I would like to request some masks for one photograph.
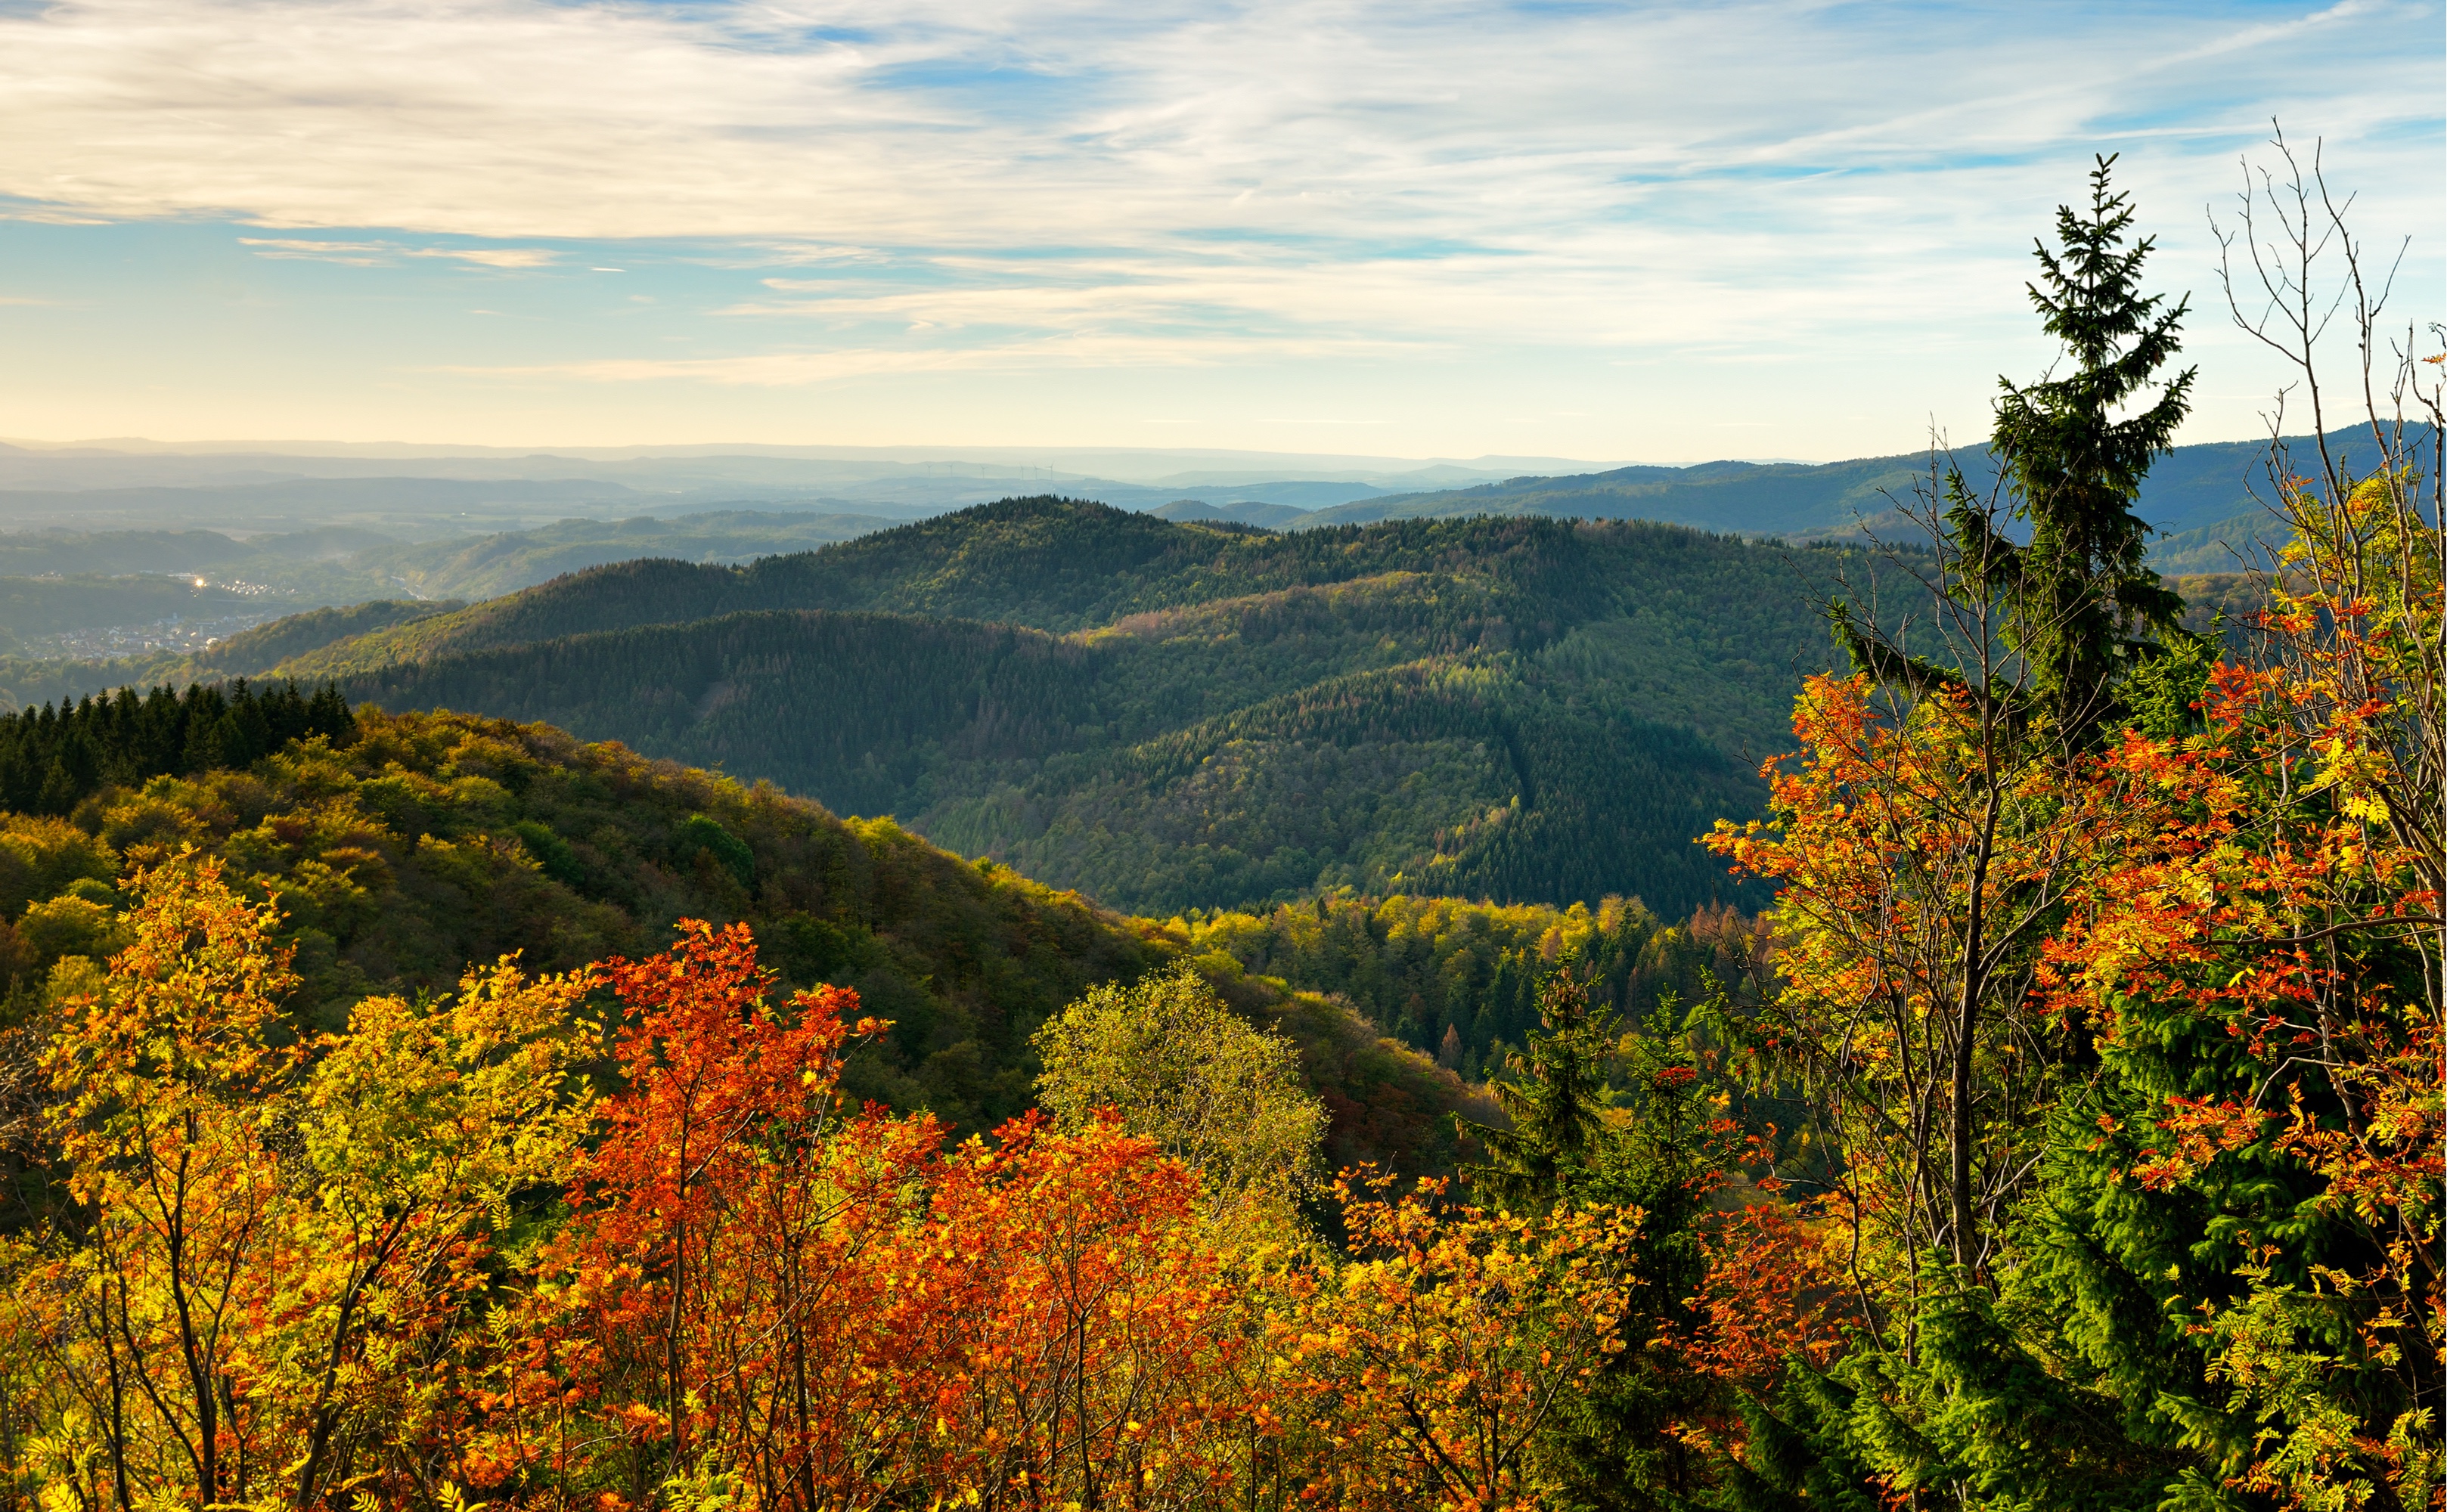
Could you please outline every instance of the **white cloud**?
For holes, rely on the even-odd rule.
[[[405,255],[415,257],[451,259],[489,268],[512,270],[539,268],[554,263],[557,255],[550,250],[532,248],[461,248],[429,247],[406,250]]]
[[[2234,159],[2278,115],[2350,166],[2367,225],[2436,234],[2441,212],[2437,0],[1887,5],[1815,0],[1533,8],[1489,0],[758,0],[663,8],[599,0],[65,0],[0,22],[0,198],[46,219],[222,217],[252,224],[256,255],[374,267],[435,258],[503,270],[641,268],[627,243],[763,277],[756,297],[722,296],[696,339],[724,352],[678,358],[539,353],[522,380],[782,385],[875,373],[1375,353],[1451,363],[1491,350],[1600,349],[1627,362],[1750,363],[1803,351],[1832,376],[1873,346],[1887,365],[2031,328],[2017,299],[2030,238],[2096,149],[2127,152],[2122,177],[2161,236],[2160,286],[2212,293],[2202,203],[2230,191]],[[2437,284],[2438,248],[2423,244],[2416,274]]]
[[[239,236],[239,243],[255,250],[257,255],[280,259],[312,260],[364,267],[390,266],[402,258],[448,259],[497,269],[531,269],[550,265],[558,255],[547,249],[509,247],[410,247],[389,241],[344,240]]]
[[[331,262],[351,266],[374,267],[389,264],[394,251],[388,243],[294,238],[242,237],[238,237],[240,244],[253,248],[256,255],[278,259],[310,260]]]
[[[1977,156],[2041,157],[2047,183],[2138,107],[2184,113],[2186,136],[2253,131],[2273,90],[2313,104],[2332,136],[2437,117],[2427,61],[2371,42],[2396,24],[2419,32],[2435,6],[2219,20],[2221,9],[1889,8],[1754,0],[1721,6],[1529,12],[1492,4],[1267,0],[1233,5],[874,5],[795,0],[679,10],[535,0],[72,0],[0,23],[0,192],[88,215],[231,214],[280,227],[380,226],[488,237],[751,236],[881,246],[1133,245],[1176,236],[1525,244],[1549,232],[1736,210],[1787,229],[1824,206],[1839,236],[1865,212],[1941,229],[1979,208],[1913,203],[1917,177]],[[2357,65],[2352,78],[2324,71],[2323,47]]]

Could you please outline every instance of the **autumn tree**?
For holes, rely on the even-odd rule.
[[[1110,984],[1093,989],[1037,1031],[1034,1042],[1045,1068],[1037,1082],[1039,1100],[1065,1132],[1086,1130],[1110,1107],[1124,1128],[1195,1172],[1219,1212],[1250,1207],[1270,1215],[1276,1227],[1296,1221],[1299,1203],[1316,1190],[1326,1117],[1324,1107],[1304,1086],[1297,1049],[1280,1032],[1260,1030],[1231,1011],[1195,970],[1186,965],[1129,986]]]
[[[2050,948],[2049,991],[2062,1012],[2098,1025],[2101,1071],[2064,1109],[2054,1219],[2036,1236],[2030,1283],[2067,1341],[2126,1405],[2128,1432],[2178,1459],[2181,1476],[2288,1506],[2428,1506],[2447,1478],[2436,1430],[2447,1403],[2441,1282],[2441,800],[2447,781],[2438,385],[2416,361],[2411,330],[2390,341],[2381,322],[2388,294],[2314,162],[2307,171],[2280,136],[2273,169],[2248,180],[2237,231],[2248,274],[2228,267],[2235,315],[2295,368],[2294,396],[2324,428],[2334,395],[2315,361],[2319,323],[2342,310],[2359,340],[2359,465],[2325,434],[2307,456],[2283,440],[2285,401],[2271,413],[2270,499],[2286,539],[2264,573],[2255,658],[2212,670],[2197,731],[2181,740],[2129,738],[2107,765],[2122,860],[2090,879]]]
[[[1522,1215],[1444,1207],[1440,1182],[1395,1197],[1390,1180],[1363,1170],[1337,1183],[1353,1259],[1322,1279],[1305,1304],[1283,1314],[1291,1400],[1323,1427],[1316,1489],[1353,1508],[1440,1507],[1473,1512],[1536,1507],[1543,1498],[1539,1443],[1565,1404],[1623,1347],[1619,1330],[1628,1306],[1626,1280],[1641,1217],[1637,1211],[1567,1205]]]
[[[2305,476],[2275,446],[2272,496],[2292,541],[2263,584],[2262,655],[2239,665],[2196,658],[2189,687],[2153,690],[2188,713],[2060,742],[2065,758],[2020,766],[2004,795],[2026,816],[1996,829],[2005,898],[2029,911],[2005,997],[1983,1016],[2020,1032],[1989,1042],[1971,1086],[2006,1173],[1978,1268],[1922,1273],[1895,1234],[1929,1177],[1914,1172],[1909,1029],[1938,1013],[1910,1005],[1891,948],[1936,911],[1968,918],[1970,894],[1892,887],[1885,877],[1928,874],[1925,857],[1975,854],[1947,814],[1983,811],[1996,783],[1977,720],[1986,685],[1928,679],[1900,714],[1879,709],[1866,680],[1815,682],[1799,707],[1807,748],[1762,829],[1719,831],[1717,846],[1787,880],[1778,911],[1783,987],[1754,1048],[1763,1058],[1856,1067],[1857,1082],[1824,1077],[1856,1243],[1849,1257],[1880,1346],[1791,1371],[1763,1420],[1737,1500],[1765,1507],[1873,1484],[1888,1497],[2069,1508],[2426,1506],[2438,1496],[2440,1379],[2438,869],[2440,650],[2436,381],[2424,379],[2404,341],[2394,378],[2367,383],[2368,471],[2328,457]],[[2277,231],[2253,245],[2270,277],[2264,325],[2311,383],[2317,329],[2337,290],[2312,293],[2321,249],[2343,249],[2343,308],[2356,311],[2366,358],[2384,345],[2352,237],[2314,175],[2259,181]],[[1894,1118],[1856,1096],[1883,1077]],[[2046,735],[2048,704],[2032,700],[2031,729]],[[1952,960],[1968,931],[1938,929]]]
[[[877,1370],[886,1276],[868,1253],[890,1237],[940,1140],[937,1124],[836,1107],[843,1046],[887,1026],[856,1013],[856,994],[830,987],[778,1001],[746,928],[682,920],[680,941],[660,956],[605,962],[604,973],[625,1014],[616,1044],[620,1089],[602,1104],[602,1135],[568,1192],[577,1218],[550,1249],[538,1306],[547,1338],[541,1360],[568,1385],[522,1393],[556,1411],[577,1390],[587,1428],[627,1446],[608,1465],[566,1452],[567,1427],[523,1436],[528,1465],[502,1468],[585,1484],[596,1465],[643,1503],[666,1484],[797,1508],[851,1504],[883,1494],[920,1420]]]
[[[913,1385],[925,1431],[911,1454],[919,1488],[938,1505],[1173,1508],[1245,1506],[1283,1489],[1283,1469],[1268,1446],[1280,1419],[1271,1408],[1265,1330],[1269,1280],[1215,1242],[1216,1233],[1200,1216],[1200,1178],[1109,1112],[1066,1134],[1033,1114],[954,1151],[943,1163],[922,1219],[905,1231],[893,1256],[894,1366]]]
[[[439,1000],[365,999],[345,1030],[303,1042],[279,1017],[287,954],[270,943],[275,913],[232,892],[215,862],[184,859],[134,877],[131,943],[54,1041],[48,1061],[62,1093],[54,1126],[79,1212],[23,1254],[9,1306],[67,1394],[37,1450],[44,1478],[122,1507],[171,1499],[320,1507],[339,1484],[401,1491],[452,1483],[460,1471],[446,1446],[466,1408],[453,1375],[462,1346],[481,1331],[482,1297],[513,1198],[559,1177],[587,1126],[587,1099],[567,1075],[583,1043],[572,1023],[587,976],[530,979],[505,959]]]
[[[265,1135],[301,1061],[301,1048],[279,1032],[278,997],[293,983],[286,954],[270,946],[271,909],[238,898],[212,862],[181,861],[136,878],[135,942],[114,958],[107,990],[76,1006],[73,1022],[54,1039],[46,1061],[62,1098],[50,1114],[78,1213],[77,1230],[56,1236],[47,1257],[19,1276],[12,1303],[47,1312],[53,1361],[85,1409],[48,1448],[59,1470],[95,1476],[94,1495],[123,1507],[165,1495],[216,1503],[254,1496],[280,1466],[252,1391],[246,1325],[272,1279],[286,1193]]]
[[[2029,293],[2072,370],[2025,387],[2001,379],[1993,441],[1998,484],[1981,497],[1948,458],[1933,456],[1929,479],[1902,508],[1936,545],[1933,571],[1911,570],[1921,645],[1836,602],[1830,611],[1861,681],[1813,680],[1795,718],[1805,744],[1803,773],[1774,773],[1773,827],[1797,845],[1740,838],[1722,825],[1713,843],[1750,871],[1784,884],[1779,917],[1795,934],[1789,958],[1812,962],[1784,997],[1778,1052],[1832,1117],[1876,1124],[1882,1191],[1855,1193],[1865,1221],[1890,1228],[1906,1254],[1941,1248],[1954,1265],[1978,1269],[1995,1251],[1998,1222],[2034,1169],[2027,1156],[2055,1065],[2084,1056],[2079,1031],[2059,1037],[2026,1013],[2039,946],[2081,864],[2066,807],[2130,669],[2155,653],[2181,605],[2140,563],[2147,528],[2132,512],[2141,480],[2186,413],[2192,373],[2156,378],[2177,350],[2183,302],[2168,310],[2138,282],[2152,241],[2126,242],[2134,216],[2099,159],[2086,213],[2058,207],[2058,248],[2037,247],[2042,276]],[[1867,1154],[1872,1129],[1857,1125],[1844,1142],[1849,1156]],[[2147,410],[2122,415],[2156,385]]]

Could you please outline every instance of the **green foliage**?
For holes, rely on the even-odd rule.
[[[40,708],[0,719],[0,805],[18,812],[66,815],[106,784],[137,785],[151,778],[246,765],[289,742],[313,735],[342,739],[354,730],[346,700],[329,686],[308,696],[294,680],[257,692],[241,678],[227,690],[191,683],[182,697],[161,686],[144,698],[123,687],[116,696]]]
[[[1474,1080],[1498,1075],[1507,1052],[1522,1048],[1540,1020],[1536,987],[1542,975],[1566,955],[1576,960],[1594,1009],[1635,1021],[1644,1020],[1667,996],[1688,1003],[1708,995],[1710,981],[1739,984],[1760,968],[1758,923],[1726,907],[1703,908],[1680,925],[1665,925],[1639,900],[1608,897],[1596,905],[1498,904],[1453,898],[1398,895],[1381,899],[1334,895],[1262,912],[1201,911],[1174,919],[1195,955],[1224,954],[1238,970],[1345,997],[1393,1035]]]
[[[2141,294],[2138,276],[2155,239],[2124,244],[2134,217],[2126,195],[2110,193],[2111,158],[2101,157],[2092,176],[2092,202],[2086,217],[2066,205],[2058,212],[2058,251],[2036,248],[2046,288],[2029,288],[2048,331],[2063,343],[2075,371],[2020,387],[2001,378],[1993,444],[2010,480],[2019,516],[2031,524],[2030,541],[2004,562],[2017,580],[2008,637],[2033,669],[2037,692],[2076,729],[2096,728],[2110,717],[2109,690],[2126,666],[2153,649],[2132,632],[2174,629],[2183,602],[2142,564],[2148,528],[2134,511],[2143,479],[2187,415],[2195,368],[2159,385],[2156,374],[2181,349],[2177,333],[2188,303],[2162,310],[2160,297]],[[2162,389],[2149,408],[2117,418],[2154,384]]]
[[[1568,957],[1538,984],[1543,1026],[1510,1060],[1511,1078],[1493,1087],[1508,1121],[1469,1129],[1488,1156],[1463,1168],[1475,1201],[1519,1213],[1560,1205],[1637,1210],[1637,1252],[1627,1268],[1629,1304],[1605,1362],[1565,1393],[1540,1445],[1551,1504],[1560,1508],[1674,1508],[1717,1479],[1718,1466],[1677,1428],[1725,1406],[1722,1383],[1689,1368],[1677,1345],[1697,1335],[1710,1261],[1699,1233],[1711,1197],[1739,1162],[1736,1124],[1724,1115],[1713,1078],[1703,1078],[1686,1016],[1668,995],[1635,1033],[1616,1039],[1614,1014],[1595,1007],[1577,963]]]
[[[1595,1508],[1679,1508],[1720,1479],[1725,1466],[1677,1430],[1681,1425],[1726,1410],[1729,1394],[1721,1382],[1691,1370],[1676,1350],[1677,1341],[1698,1337],[1703,1327],[1698,1306],[1711,1264],[1700,1232],[1715,1195],[1738,1164],[1742,1146],[1718,1080],[1703,1073],[1693,1021],[1669,996],[1614,1048],[1609,1069],[1621,1078],[1587,1157],[1565,1188],[1576,1200],[1640,1210],[1639,1253],[1630,1270],[1631,1305],[1620,1329],[1622,1349],[1564,1402],[1545,1447],[1559,1506]]]
[[[889,813],[939,841],[1138,911],[1279,901],[1339,888],[1564,901],[1634,890],[1678,916],[1714,898],[1747,899],[1688,842],[1712,818],[1756,803],[1755,758],[1782,742],[1783,685],[1794,659],[1824,654],[1804,586],[1838,564],[1834,553],[1782,554],[1679,530],[1521,520],[1418,522],[1287,536],[1177,524],[1081,503],[1010,501],[808,554],[733,568],[632,562],[334,646],[288,669],[347,674],[351,695],[390,708],[448,707],[553,722],[582,735],[780,783],[843,812]]]
[[[1495,1095],[1507,1117],[1505,1125],[1474,1125],[1468,1130],[1487,1151],[1486,1160],[1464,1167],[1464,1174],[1483,1202],[1511,1211],[1538,1211],[1559,1200],[1571,1201],[1592,1179],[1603,1158],[1604,1110],[1610,1100],[1603,1078],[1614,1021],[1610,1014],[1591,1011],[1587,992],[1567,963],[1543,979],[1538,992],[1542,1030],[1529,1033],[1526,1049],[1508,1058],[1511,1079],[1495,1084]]]
[[[691,815],[679,827],[674,840],[674,854],[688,862],[704,854],[730,871],[742,886],[753,886],[755,860],[752,850],[712,817],[701,813]]]

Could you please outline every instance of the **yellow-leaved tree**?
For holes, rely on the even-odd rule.
[[[567,1073],[587,1042],[572,1013],[590,984],[584,975],[529,980],[508,961],[469,974],[457,996],[421,1003],[379,996],[357,1004],[347,1030],[310,1042],[280,1015],[280,997],[296,980],[274,936],[276,908],[240,897],[215,861],[184,856],[132,878],[131,944],[113,957],[101,988],[74,1003],[46,1059],[59,1097],[47,1113],[74,1205],[61,1224],[13,1244],[6,1301],[12,1338],[43,1353],[49,1408],[26,1451],[38,1479],[86,1505],[322,1504],[345,1487],[372,1497],[452,1481],[450,1420],[461,1410],[451,1362],[474,1325],[480,1263],[508,1224],[516,1194],[559,1174],[587,1124],[587,1097]]]

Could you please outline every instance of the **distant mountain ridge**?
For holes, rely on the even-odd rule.
[[[1630,466],[1592,474],[1521,478],[1469,487],[1364,500],[1316,512],[1299,528],[1388,520],[1483,514],[1653,520],[1715,531],[1802,540],[1851,538],[1865,527],[1890,538],[1910,533],[1893,506],[1929,475],[1931,457],[1925,452],[1815,464],[1719,462],[1686,467]],[[2265,495],[2265,441],[2186,444],[2158,461],[2143,482],[2138,513],[2163,539],[2152,559],[2168,572],[2231,571],[2238,558],[2226,546],[2245,544],[2262,531],[2267,515],[2252,492],[2256,484]],[[1995,466],[1984,445],[1958,449],[1953,458],[1976,491],[1992,485]],[[2376,453],[2368,430],[2345,427],[2328,434],[2330,446],[2349,458]]]

